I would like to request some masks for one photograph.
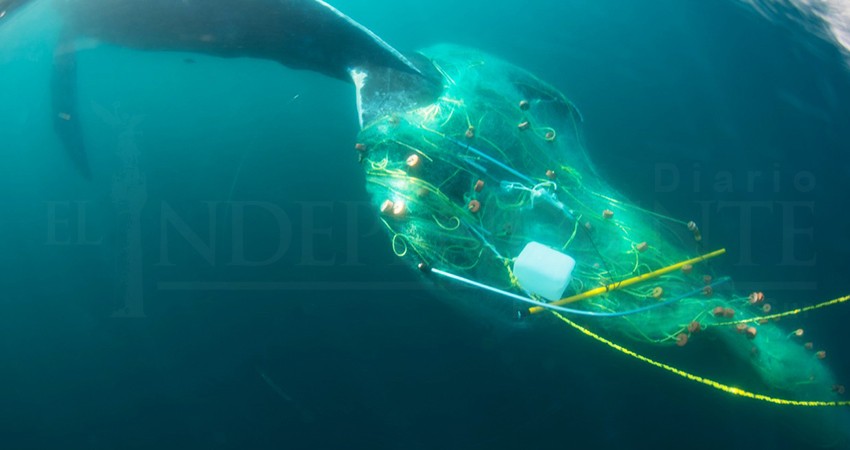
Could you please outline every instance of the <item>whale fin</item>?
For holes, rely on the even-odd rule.
[[[196,1],[174,0],[79,0],[55,3],[62,15],[65,31],[55,53],[51,84],[54,128],[72,161],[85,176],[90,175],[82,129],[77,111],[75,38],[86,36],[115,45],[144,50],[193,52],[222,57],[243,57],[273,60],[293,68],[310,70],[350,82],[352,70],[368,70],[372,75],[370,82],[362,91],[366,94],[368,111],[360,116],[369,118],[388,110],[394,105],[406,105],[422,92],[407,89],[422,88],[425,78],[417,65],[365,27],[322,0],[212,0]],[[0,10],[18,10],[35,0],[0,0]]]
[[[420,70],[406,57],[370,30],[322,0],[315,0],[316,4],[336,16],[336,20],[331,20],[337,28],[335,33],[326,34],[323,38],[332,40],[332,45],[328,46],[336,52],[335,60],[346,63],[346,72],[359,65],[368,64],[420,74]]]
[[[356,97],[358,114],[361,128],[376,119],[392,114],[411,110],[431,104],[437,99],[443,90],[442,79],[430,60],[419,54],[414,54],[412,60],[417,68],[417,73],[398,70],[391,67],[363,65],[353,68],[350,72],[350,76],[356,87]]]
[[[205,54],[222,57],[242,57],[274,60],[292,68],[311,70],[349,82],[349,69],[364,64],[387,67],[414,73],[419,71],[407,58],[367,28],[322,0],[78,0],[56,3],[69,26],[79,36],[88,36],[110,44],[149,51],[175,51]]]

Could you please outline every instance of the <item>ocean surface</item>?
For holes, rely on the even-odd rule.
[[[730,396],[630,359],[550,320],[517,320],[471,291],[469,301],[456,301],[396,259],[366,191],[353,147],[359,129],[352,85],[268,61],[171,52],[144,52],[89,40],[78,42],[77,98],[93,176],[84,179],[61,147],[51,124],[51,64],[63,22],[46,0],[0,20],[0,382],[0,447],[11,449],[474,449],[811,448],[828,443],[812,423],[809,408],[783,407]],[[699,223],[706,241],[730,251],[719,264],[743,293],[755,289],[769,292],[776,308],[787,309],[850,294],[850,60],[841,42],[840,2],[799,2],[817,8],[818,15],[789,3],[755,5],[737,0],[528,0],[523,2],[339,0],[334,5],[404,52],[446,42],[481,49],[527,69],[565,93],[583,113],[583,141],[602,176],[638,205]],[[788,320],[824,346],[836,378],[850,384],[850,306],[841,305]],[[702,368],[727,380],[737,379],[732,366]],[[672,361],[699,368],[701,355],[695,351]],[[850,423],[846,409],[825,412]]]

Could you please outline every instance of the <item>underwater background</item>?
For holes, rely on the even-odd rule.
[[[455,301],[397,260],[373,210],[353,149],[358,127],[352,86],[266,61],[136,51],[87,41],[78,56],[78,97],[94,177],[85,181],[64,154],[50,124],[50,67],[61,19],[42,1],[0,25],[0,201],[3,207],[0,223],[0,441],[4,448],[510,449],[613,448],[809,448],[831,443],[806,411],[732,397],[627,358],[547,319],[518,321],[473,291],[468,301]],[[531,71],[564,92],[583,112],[583,140],[600,173],[638,205],[699,223],[708,246],[730,249],[716,269],[732,276],[739,291],[763,290],[780,310],[850,294],[850,155],[850,73],[841,47],[811,31],[820,25],[788,6],[773,20],[734,0],[456,2],[443,0],[401,2],[340,0],[332,3],[404,52],[447,41],[481,49]],[[838,380],[850,380],[846,305],[787,320],[789,330],[800,326],[826,349]],[[659,352],[671,361],[723,380],[753,380],[734,365],[701,365],[702,355],[687,348]]]

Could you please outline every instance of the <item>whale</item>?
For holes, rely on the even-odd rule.
[[[77,43],[84,38],[145,51],[168,51],[196,53],[225,58],[254,58],[274,61],[293,69],[313,71],[357,86],[357,98],[362,124],[368,105],[384,102],[388,84],[408,102],[415,103],[419,97],[431,98],[439,91],[435,76],[426,76],[416,62],[418,55],[408,58],[364,26],[321,0],[0,0],[0,25],[34,2],[51,1],[62,19],[62,30],[54,54],[51,79],[52,119],[55,130],[72,162],[86,178],[91,177],[85,146],[84,131],[77,114]],[[367,78],[372,86],[380,85],[381,89],[371,89],[366,82]],[[370,109],[376,112],[381,110],[379,105]],[[381,98],[371,101],[373,94]]]
[[[310,70],[353,84],[361,128],[354,146],[375,211],[387,232],[393,253],[441,288],[452,301],[468,300],[525,321],[545,311],[565,327],[639,362],[727,394],[773,405],[822,408],[801,425],[824,442],[850,442],[845,415],[829,414],[827,407],[850,407],[850,401],[835,397],[845,389],[825,362],[826,352],[794,338],[802,335],[784,328],[777,319],[850,301],[848,296],[784,312],[772,312],[763,292],[739,293],[710,261],[725,254],[724,248],[709,251],[697,224],[633,205],[597,172],[579,137],[580,112],[562,92],[522,68],[477,50],[444,44],[405,55],[367,29],[321,0],[0,0],[0,20],[7,20],[33,1],[52,1],[63,18],[64,28],[54,54],[52,92],[55,129],[76,166],[87,174],[83,128],[76,117],[76,38],[87,37],[141,50],[195,52],[227,58],[242,57],[269,59],[293,68]],[[686,371],[629,349],[629,343],[658,346],[659,356],[699,342],[707,366],[721,367],[733,360],[750,370],[745,388]]]

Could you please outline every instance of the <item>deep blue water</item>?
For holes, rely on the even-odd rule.
[[[352,148],[358,128],[351,86],[270,62],[172,53],[147,53],[100,44],[79,52],[79,99],[94,179],[82,179],[62,152],[50,124],[49,71],[60,20],[39,4],[0,26],[0,137],[5,158],[0,170],[3,215],[0,224],[0,441],[5,448],[553,449],[558,448],[808,448],[816,443],[807,412],[733,398],[633,361],[548,320],[519,322],[476,302],[452,302],[395,259],[372,211]],[[843,56],[834,46],[788,24],[775,24],[732,1],[673,0],[645,1],[407,2],[346,0],[334,4],[404,51],[446,41],[483,49],[530,70],[566,93],[584,114],[584,141],[600,172],[638,204],[699,222],[706,240],[731,251],[721,265],[741,290],[761,288],[786,308],[850,294],[850,160],[848,156],[850,81]],[[849,380],[846,322],[850,306],[804,316],[807,333],[827,348],[838,379]],[[676,362],[700,368],[698,352]],[[728,374],[735,367],[705,367],[706,372]]]

